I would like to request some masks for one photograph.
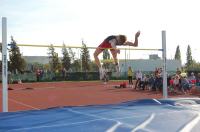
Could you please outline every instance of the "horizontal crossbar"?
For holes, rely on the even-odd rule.
[[[118,48],[116,49],[127,50],[142,50],[157,51],[163,51],[163,49],[159,49],[147,48]],[[28,47],[51,47],[51,45],[43,45],[45,44],[41,45],[25,44],[17,44],[17,46]],[[67,48],[82,48],[84,47],[78,46],[64,46]],[[53,45],[53,47],[58,48],[63,48],[63,45]],[[86,47],[89,49],[95,49],[98,47]],[[104,49],[114,49],[112,48],[101,48]]]

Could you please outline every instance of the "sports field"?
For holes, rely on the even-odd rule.
[[[109,104],[114,104],[122,102],[140,99],[148,99],[146,98],[155,99],[160,99],[163,97],[161,92],[143,91],[144,90],[138,91],[132,89],[134,88],[113,88],[118,85],[123,81],[110,81],[105,86],[102,82],[96,81],[89,81],[91,82],[83,81],[80,82],[49,82],[31,83],[13,84],[9,85],[9,89],[13,89],[8,91],[8,110],[9,112],[13,111],[36,110],[62,106],[75,106],[86,105]],[[169,98],[184,97],[197,97],[197,95],[191,94],[186,95],[182,94],[179,95],[169,94]],[[0,110],[2,113],[2,87],[0,90]]]

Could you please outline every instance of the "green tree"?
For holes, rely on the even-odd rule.
[[[86,45],[87,44],[85,44],[82,42],[81,56],[82,68],[83,71],[86,72],[90,70],[90,65],[89,65],[91,61],[90,58],[89,51]]]
[[[68,51],[71,62],[71,67],[69,68],[73,70],[71,71],[77,71],[75,72],[80,71],[81,71],[81,60],[80,59],[75,57],[76,53],[75,55],[75,51],[74,53],[73,51],[69,46]]]
[[[33,69],[31,70],[36,71],[38,69],[43,69],[44,65],[37,62],[35,62],[31,64]]]
[[[67,49],[65,44],[63,44],[62,53],[63,54],[62,63],[63,68],[66,68],[64,69],[69,70],[71,65],[71,59],[69,55],[69,53]]]
[[[55,52],[55,47],[54,49],[53,45],[52,43],[48,49],[48,53],[50,61],[49,62],[49,63],[51,67],[51,69],[54,73],[55,72],[61,69],[61,65],[60,61],[58,57],[58,53]]]
[[[192,54],[190,45],[189,44],[187,48],[186,59],[186,66],[187,68],[191,66],[193,63],[194,62],[192,58]]]
[[[175,60],[181,60],[181,54],[179,46],[179,44],[176,49],[175,58],[174,56]]]
[[[80,70],[81,68],[81,63],[80,59],[76,59],[76,61],[75,59],[71,66],[72,71],[76,71],[77,72],[82,70]]]
[[[92,72],[96,71],[95,72],[99,71],[99,69],[95,62],[93,61],[91,61],[90,64],[90,71],[94,71]]]
[[[71,59],[71,62],[74,62],[75,60],[75,52],[73,52],[71,48],[68,48],[68,52]]]
[[[193,62],[193,64],[187,67],[187,72],[199,72],[200,70],[200,63]]]
[[[13,36],[11,36],[11,47],[9,51],[9,55],[10,59],[9,68],[10,71],[15,73],[15,74],[19,72],[23,72],[24,71],[26,67],[26,63],[24,59],[22,58],[22,54],[20,52],[19,46],[18,48],[16,41],[13,39]]]

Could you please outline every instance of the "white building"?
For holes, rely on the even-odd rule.
[[[48,64],[49,62],[49,57],[47,56],[22,56],[28,64],[38,63],[41,64]]]
[[[155,71],[155,68],[162,68],[163,66],[163,60],[159,59],[155,60],[149,59],[137,59],[135,60],[120,60],[119,63],[119,67],[120,65],[121,72],[125,72],[127,71],[129,66],[131,66],[134,71],[140,70],[143,71]],[[178,67],[180,70],[181,68],[181,61],[177,60],[167,60],[166,63],[166,70],[169,71],[176,71]]]

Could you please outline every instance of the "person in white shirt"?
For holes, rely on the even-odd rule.
[[[136,72],[136,78],[135,89],[137,89],[138,85],[139,85],[141,80],[142,80],[142,76],[143,76],[141,71],[140,70]]]

